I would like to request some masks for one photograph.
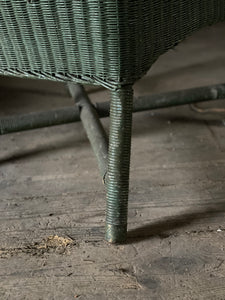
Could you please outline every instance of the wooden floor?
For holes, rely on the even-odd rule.
[[[1,136],[0,148],[0,299],[31,300],[108,299],[155,300],[162,299],[225,300],[225,114],[198,114],[188,106],[134,114],[129,212],[129,238],[125,245],[110,245],[104,241],[105,193],[97,168],[96,161],[80,123],[65,125]],[[166,91],[224,82],[225,78],[225,23],[199,32],[165,55],[155,64],[149,74],[135,85],[135,95]],[[0,110],[2,115],[49,109],[72,104],[64,85],[56,83],[27,80],[18,80],[1,77],[0,82]],[[90,90],[90,96],[95,102],[109,99],[109,93],[104,89]],[[201,107],[225,107],[224,100],[211,103],[200,104]],[[108,131],[109,119],[104,119],[104,126]]]

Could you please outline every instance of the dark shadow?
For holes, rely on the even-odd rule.
[[[4,164],[16,162],[25,159],[34,157],[45,152],[49,152],[58,151],[59,149],[63,149],[74,148],[75,151],[77,145],[79,145],[79,149],[81,147],[85,147],[89,146],[89,143],[87,139],[85,139],[85,134],[83,140],[72,141],[70,140],[59,141],[55,141],[54,147],[52,144],[52,140],[50,145],[46,142],[47,143],[43,145],[39,145],[34,149],[28,149],[18,150],[17,152],[9,154],[9,155],[4,157],[0,157],[0,164],[2,165]]]
[[[156,237],[166,238],[174,234],[173,230],[182,228],[193,223],[194,221],[212,217],[225,212],[225,203],[219,203],[211,207],[204,208],[197,211],[190,211],[177,216],[168,217],[154,223],[145,225],[136,229],[131,230],[128,232],[128,236],[127,243],[139,242],[150,239]],[[192,230],[193,234],[195,232]]]

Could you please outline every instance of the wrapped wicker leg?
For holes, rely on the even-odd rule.
[[[133,94],[131,85],[129,86],[118,90],[119,91],[112,92],[110,115],[110,126],[109,147],[108,166],[107,189],[107,205],[106,228],[106,240],[113,243],[125,241],[126,238],[127,228],[127,216],[128,200],[129,178],[130,153],[131,139],[132,113]]]

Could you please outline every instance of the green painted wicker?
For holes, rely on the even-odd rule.
[[[131,84],[142,76],[159,56],[194,31],[204,26],[212,24],[225,19],[225,0],[219,0],[26,0],[0,0],[0,73],[61,80],[73,80],[84,82],[100,84],[113,89],[121,85]]]
[[[203,27],[225,20],[225,0],[26,0],[0,0],[0,74],[33,77],[47,79],[98,84],[102,85],[112,90],[112,95],[110,115],[111,119],[109,145],[107,184],[107,200],[106,239],[112,242],[119,242],[125,240],[127,227],[127,211],[132,113],[132,84],[146,73],[157,58],[193,32]]]

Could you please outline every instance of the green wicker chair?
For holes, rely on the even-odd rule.
[[[0,0],[0,74],[73,82],[69,86],[72,95],[81,108],[81,117],[93,146],[97,150],[97,154],[107,190],[106,239],[111,242],[121,242],[125,240],[127,231],[127,214],[132,113],[133,105],[132,84],[146,73],[159,56],[175,45],[193,32],[203,27],[225,20],[225,0],[219,0],[54,0]],[[101,85],[111,90],[109,150],[107,157],[107,139],[95,110],[81,86],[73,84],[94,84]],[[94,123],[96,130],[91,132],[88,121]],[[107,175],[104,171],[105,163],[108,159]],[[2,119],[1,128],[3,134],[5,123]],[[10,123],[9,127],[18,126]],[[99,156],[103,155],[103,163]]]

